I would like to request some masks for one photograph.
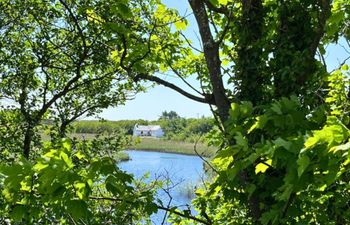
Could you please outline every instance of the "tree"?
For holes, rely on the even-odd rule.
[[[115,64],[110,55],[111,51],[108,47],[101,47],[111,43],[112,37],[106,37],[103,30],[98,22],[93,22],[95,18],[90,9],[97,2],[78,1],[74,3],[66,1],[16,1],[4,0],[0,2],[2,10],[0,14],[1,21],[0,42],[1,47],[0,56],[1,75],[0,80],[0,98],[11,101],[12,105],[19,109],[23,130],[23,153],[25,157],[29,157],[35,129],[40,125],[43,119],[52,119],[57,121],[60,135],[64,136],[66,128],[72,121],[85,114],[92,115],[107,107],[122,104],[131,93],[132,88],[124,72]]]
[[[104,1],[67,1],[63,0],[51,1],[34,1],[0,0],[0,98],[0,147],[1,151],[0,171],[1,177],[0,186],[3,191],[0,197],[1,204],[0,209],[1,214],[0,223],[37,224],[132,224],[137,221],[149,221],[149,216],[158,209],[153,201],[154,189],[158,184],[153,181],[149,186],[140,181],[135,181],[133,177],[118,168],[116,159],[106,153],[121,150],[127,139],[119,133],[101,140],[85,141],[73,141],[61,138],[65,136],[66,128],[71,122],[84,114],[93,115],[104,108],[121,104],[138,90],[140,86],[131,82],[122,68],[113,60],[118,54],[118,43],[113,35],[106,34],[102,21],[91,9],[98,9]],[[44,121],[56,121],[55,131],[59,134],[49,141],[40,141]],[[124,1],[113,1],[120,4]]]
[[[220,131],[212,134],[212,142],[219,146],[220,150],[213,160],[211,167],[217,174],[206,190],[198,190],[194,203],[198,210],[198,216],[190,215],[189,211],[181,212],[173,208],[167,210],[183,217],[205,224],[350,224],[349,203],[349,122],[348,77],[347,56],[334,71],[328,72],[324,60],[326,45],[342,41],[349,44],[349,2],[345,0],[311,0],[301,1],[281,0],[188,0],[198,27],[201,47],[197,48],[183,32],[187,25],[186,15],[180,16],[176,10],[168,8],[158,0],[137,0],[63,1],[25,1],[3,0],[0,14],[1,36],[1,79],[0,89],[1,97],[14,100],[18,106],[16,110],[24,124],[24,156],[29,157],[31,139],[40,121],[47,116],[55,102],[59,108],[62,122],[79,115],[67,113],[62,107],[70,107],[70,102],[65,96],[91,97],[90,92],[83,92],[85,88],[93,86],[95,81],[102,81],[101,86],[111,88],[109,81],[116,79],[127,89],[144,81],[154,82],[172,89],[191,99],[212,106]],[[148,208],[147,213],[153,212],[155,207],[148,192],[140,197],[135,195],[129,178],[115,168],[114,161],[101,159],[94,164],[102,166],[97,170],[89,166],[76,171],[70,159],[81,155],[72,154],[66,144],[62,143],[56,149],[46,148],[47,153],[34,165],[22,161],[11,168],[0,168],[5,178],[4,193],[15,210],[10,212],[24,217],[22,202],[27,202],[25,197],[39,197],[38,205],[43,205],[40,190],[34,196],[32,188],[41,187],[46,191],[51,182],[29,181],[54,168],[63,169],[52,171],[59,174],[74,174],[73,179],[63,185],[69,203],[79,196],[92,197],[74,189],[85,186],[86,175],[96,174],[93,184],[98,183],[98,177],[112,175],[105,181],[109,194],[126,199],[133,195],[134,199],[150,200],[137,205]],[[191,93],[163,79],[161,75],[170,70],[192,89]],[[195,74],[202,90],[195,89],[185,78]],[[82,208],[88,201],[73,201],[72,209]],[[121,199],[102,196],[103,200],[117,202]],[[182,218],[173,218],[174,223],[187,222]],[[121,191],[115,185],[124,178]],[[115,209],[125,215],[125,207]],[[78,218],[89,219],[79,211]],[[57,201],[48,201],[53,209]],[[7,214],[13,207],[4,207]]]
[[[167,112],[168,111],[163,111],[161,117],[160,115],[159,120],[166,120],[179,119],[180,117],[175,111],[171,111]]]
[[[348,214],[343,214],[345,209],[335,212],[331,208],[346,205],[348,201],[341,201],[338,192],[342,196],[348,196],[342,185],[348,182],[348,175],[345,171],[344,158],[338,154],[331,153],[333,148],[350,150],[341,145],[348,142],[348,117],[347,113],[348,99],[344,98],[346,87],[344,75],[349,71],[347,67],[330,74],[327,70],[324,59],[326,45],[341,40],[349,41],[349,3],[345,1],[312,0],[304,1],[264,1],[260,0],[246,1],[236,1],[188,0],[199,30],[201,49],[196,48],[193,44],[182,32],[187,23],[186,19],[157,1],[143,8],[147,24],[140,23],[146,30],[129,30],[127,37],[121,38],[123,55],[118,59],[122,67],[134,81],[148,80],[170,88],[193,100],[215,106],[214,114],[222,131],[215,139],[220,143],[221,150],[214,161],[218,171],[218,175],[206,194],[201,195],[197,201],[201,217],[207,220],[207,224],[235,222],[259,224],[322,223],[331,219],[336,224],[348,223],[350,219]],[[195,89],[184,79],[189,76],[195,74],[202,85],[202,90],[194,90],[193,94],[163,79],[160,74],[169,70],[185,82],[190,88]],[[317,196],[327,190],[331,193],[325,207]],[[320,178],[316,175],[330,170],[339,177]],[[214,213],[221,210],[226,216],[216,218],[207,214],[206,209]],[[111,33],[120,34],[121,30],[110,28]],[[217,195],[222,196],[223,201],[214,200]],[[133,11],[130,3],[130,12],[136,16],[138,11]],[[337,98],[345,99],[340,106]],[[331,91],[336,85],[338,92]],[[335,133],[339,134],[339,139],[335,139]],[[334,76],[339,78],[340,82],[336,82]],[[306,209],[313,208],[312,213]],[[342,64],[346,64],[347,56]],[[243,208],[238,211],[235,207]],[[324,206],[321,211],[319,205]],[[172,23],[176,29],[172,29]]]

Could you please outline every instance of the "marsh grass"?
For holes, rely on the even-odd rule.
[[[124,152],[118,152],[112,156],[114,157],[112,158],[115,158],[117,162],[121,162],[130,160],[130,158],[129,154],[128,154]]]
[[[168,140],[160,138],[146,137],[136,138],[130,145],[126,147],[126,150],[136,150],[153,151],[173,153],[183,154],[190,155],[196,155],[196,152],[193,150],[196,144],[196,149],[198,153],[205,157],[209,157],[215,154],[216,148],[212,147],[208,147],[205,143],[198,142],[197,144],[189,142],[181,141]],[[69,138],[75,138],[79,140],[91,140],[96,137],[96,134],[82,133],[73,133],[69,134]],[[42,140],[46,141],[50,140],[49,136],[45,134],[41,134]]]
[[[191,155],[196,155],[196,152],[194,150],[195,144],[193,143],[180,141],[176,141],[154,138],[140,138],[139,142],[129,147],[129,149],[136,150],[154,151],[174,153],[184,154]],[[196,148],[198,153],[206,157],[213,156],[216,150],[216,149],[212,147],[208,147],[206,144],[202,143],[197,143]]]
[[[188,199],[193,199],[195,196],[195,190],[197,185],[191,182],[189,182],[179,187],[178,188],[178,193],[182,196]]]

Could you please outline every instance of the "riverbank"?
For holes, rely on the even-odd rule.
[[[131,160],[130,159],[130,158],[129,154],[126,153],[122,151],[121,152],[117,152],[117,153],[113,155],[113,158],[118,162],[122,162]]]
[[[213,147],[208,147],[206,144],[198,142],[197,144],[189,142],[168,140],[160,138],[143,137],[141,138],[137,138],[132,141],[130,145],[125,148],[125,150],[139,150],[150,151],[171,153],[175,153],[189,155],[197,155],[194,149],[196,148],[197,152],[201,155],[205,157],[209,157],[214,155],[217,149]],[[69,134],[69,138],[75,138],[79,140],[91,140],[96,137],[96,134],[76,133]],[[50,139],[48,135],[42,134],[40,135],[44,141],[48,141]],[[126,155],[121,156],[122,160],[128,160]]]
[[[215,154],[216,149],[212,147],[208,147],[206,144],[202,143],[196,143],[198,144],[188,142],[176,141],[162,139],[154,138],[140,138],[140,141],[136,144],[130,146],[127,148],[131,150],[135,150],[154,151],[159,152],[174,153],[190,155],[197,155],[194,149],[196,148],[197,152],[201,155],[207,157],[211,156]]]

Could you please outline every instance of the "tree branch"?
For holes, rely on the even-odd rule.
[[[83,31],[80,25],[79,26],[79,22],[78,20],[75,16],[70,8],[64,0],[59,0],[59,1],[64,7],[68,12],[70,17],[72,18],[75,25],[82,40],[84,49],[88,48],[87,47],[86,39],[83,33]]]
[[[166,59],[167,63],[168,63],[168,65],[175,74],[189,87],[197,93],[203,96],[204,96],[204,94],[200,92],[195,88],[181,75],[179,71],[174,68],[171,64],[170,60]],[[166,58],[166,56],[164,57]]]
[[[157,208],[165,211],[168,212],[178,215],[184,218],[190,219],[194,221],[199,222],[206,225],[211,225],[213,224],[209,221],[204,220],[191,215],[187,215],[179,211],[176,211],[163,206],[157,205]],[[91,196],[90,199],[94,200],[98,200],[115,201],[125,201],[131,204],[133,203],[129,201],[128,200],[116,198],[110,197],[99,197]]]
[[[193,45],[189,39],[180,31],[180,35],[184,38],[188,45],[194,50],[200,53],[203,53],[203,51],[198,48],[194,46]]]
[[[181,211],[177,211],[161,206],[157,205],[158,209],[159,209],[175,214],[185,218],[187,218],[197,222],[199,222],[206,225],[212,225],[212,223],[208,221],[201,219],[191,215],[184,215],[186,214],[179,212]]]
[[[331,6],[330,0],[319,0],[319,2],[321,10],[321,14],[319,18],[319,25],[316,32],[316,36],[315,36],[313,41],[311,44],[309,49],[310,53],[310,54],[313,58],[315,55],[320,42],[324,34],[326,25],[326,22],[329,17],[331,13]]]
[[[155,76],[150,75],[146,74],[138,74],[132,79],[136,82],[140,81],[141,80],[146,80],[151,81],[164,86],[170,88],[187,97],[195,101],[202,103],[211,104],[215,105],[215,101],[212,95],[206,95],[204,98],[196,96],[183,90],[183,89],[173,84]]]

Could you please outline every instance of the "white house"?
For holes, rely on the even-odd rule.
[[[140,125],[136,124],[134,127],[133,132],[133,136],[146,136],[157,137],[161,137],[165,134],[164,133],[162,129],[159,125],[146,125],[148,126]]]

